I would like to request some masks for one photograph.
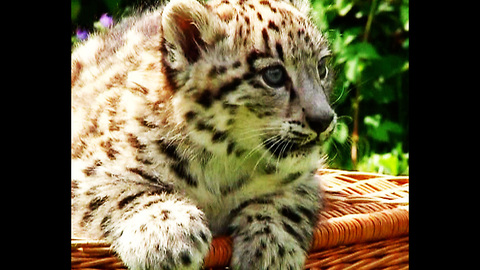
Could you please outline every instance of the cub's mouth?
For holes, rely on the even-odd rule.
[[[303,154],[307,154],[313,150],[315,146],[319,146],[329,139],[331,135],[335,129],[335,122],[333,122],[328,129],[323,132],[319,134],[314,133],[315,135],[313,136],[293,131],[291,135],[293,137],[281,136],[279,135],[263,138],[262,143],[267,150],[277,158],[284,158],[293,153]]]
[[[264,139],[263,144],[267,150],[277,158],[283,158],[287,157],[290,153],[299,152],[305,153],[310,151],[314,146],[318,145],[318,139],[313,139],[306,143],[300,143],[300,141],[288,138],[270,139]]]

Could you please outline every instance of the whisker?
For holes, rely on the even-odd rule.
[[[269,152],[268,148],[261,156],[256,163],[253,170],[252,171],[252,172],[256,171],[256,169],[258,165],[261,161],[265,155],[269,153]]]
[[[340,95],[339,95],[335,101],[331,103],[331,106],[333,106],[342,98],[345,91],[345,87],[342,87]],[[349,90],[348,92],[350,92]]]
[[[245,132],[239,132],[237,133],[239,137],[243,136],[244,135],[253,133],[258,132],[264,132],[264,133],[268,131],[273,132],[277,132],[283,130],[279,127],[266,127],[262,128],[249,130],[243,131]]]
[[[249,129],[245,128],[246,133],[254,131],[272,130],[279,130],[282,128],[278,126],[266,126],[264,127],[263,127],[255,129]]]
[[[279,165],[278,167],[280,160],[281,156],[282,157],[286,150],[288,146],[290,146],[289,151],[290,151],[293,146],[293,143],[289,140],[288,139],[281,149],[279,154],[278,157],[276,166],[278,169]]]
[[[273,153],[277,151],[278,147],[281,146],[280,142],[282,142],[282,139],[280,135],[276,136],[275,137],[276,141],[275,141],[267,148],[266,153],[269,153],[271,157],[274,157],[274,155]],[[278,163],[277,161],[276,169],[276,173],[278,173]],[[275,150],[272,150],[273,147],[275,147]]]
[[[264,135],[268,135],[270,133],[266,132],[263,132],[265,133],[260,133],[252,134],[249,136],[240,136],[242,137],[236,140],[239,142],[244,141],[252,138],[264,136]]]
[[[276,136],[270,138],[262,142],[255,147],[246,154],[248,155],[245,155],[240,165],[241,166],[246,162],[251,155],[252,155],[262,147],[266,144],[265,143],[275,139],[275,138],[279,136],[280,135],[276,135]]]
[[[337,116],[337,124],[339,120],[345,119],[348,121],[345,121],[347,125],[348,124],[351,123],[353,120],[352,116],[348,115],[340,115],[342,116]]]

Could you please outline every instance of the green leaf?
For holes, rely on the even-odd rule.
[[[361,42],[350,46],[350,49],[357,54],[357,57],[364,59],[379,59],[380,57],[375,48],[372,44],[365,42]]]
[[[377,114],[378,115],[370,116],[366,116],[364,119],[364,124],[373,128],[378,128],[380,124],[381,119],[381,115]]]
[[[396,147],[389,153],[379,154],[374,153],[370,155],[365,156],[360,160],[359,164],[358,169],[362,171],[367,171],[383,173],[393,175],[406,174],[408,175],[409,170],[409,166],[408,161],[409,157],[408,153],[403,153],[401,143],[397,143]]]
[[[96,30],[100,31],[104,31],[107,29],[99,22],[101,21],[97,21],[95,22],[94,22],[93,26]]]
[[[388,142],[390,139],[390,133],[399,134],[403,132],[403,127],[396,123],[389,120],[382,121],[382,116],[379,114],[371,116],[366,116],[364,119],[364,123],[367,128],[367,135],[371,137],[372,139],[383,142]]]
[[[402,5],[400,7],[400,20],[405,31],[409,31],[409,2],[408,0],[404,0],[402,3]]]
[[[362,73],[369,62],[369,60],[379,59],[380,57],[376,51],[376,50],[371,44],[364,42],[360,42],[345,47],[344,50],[339,53],[340,54],[337,59],[337,63],[341,63],[345,62],[345,76],[350,82],[357,83],[361,79]]]
[[[337,16],[337,12],[335,7],[333,5],[322,0],[313,0],[312,5],[312,17],[314,20],[317,26],[319,26],[320,30],[323,32],[332,31],[329,27],[330,22]]]
[[[407,38],[402,44],[402,46],[403,48],[408,50],[409,48],[409,38]]]
[[[343,34],[338,30],[334,30],[327,32],[327,33],[331,42],[331,48],[333,52],[336,56],[336,60],[337,64],[339,64],[345,62],[345,57],[344,59],[340,58],[340,57],[343,51],[344,53],[345,47],[344,37]]]
[[[359,58],[353,58],[349,60],[348,60],[345,65],[345,75],[348,80],[354,83],[356,83],[359,78],[360,78],[360,74],[362,70],[363,66],[361,64],[359,60]]]
[[[393,133],[398,134],[402,133],[404,129],[403,128],[402,126],[397,123],[394,122],[389,120],[385,120],[382,124],[382,128],[383,128],[389,132],[389,133]]]
[[[343,44],[344,46],[348,45],[357,37],[358,37],[363,30],[363,28],[361,27],[353,27],[344,31],[343,36]]]
[[[344,50],[339,52],[339,62],[344,62],[348,60],[349,59],[357,58],[367,60],[379,59],[381,57],[380,56],[377,52],[374,46],[369,43],[365,42],[358,42],[360,43],[355,43],[345,47]]]
[[[353,6],[353,2],[346,0],[336,0],[335,5],[338,10],[338,14],[341,16],[345,16],[352,8]]]
[[[332,138],[338,142],[342,144],[346,142],[348,138],[349,134],[348,125],[343,122],[338,122],[336,125],[334,133],[332,134]]]
[[[390,12],[394,11],[394,5],[393,7],[390,1],[381,1],[378,5],[378,6],[375,13],[377,15],[383,12]]]

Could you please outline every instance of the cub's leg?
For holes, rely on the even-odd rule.
[[[229,228],[234,240],[234,250],[231,265],[233,269],[278,269],[295,270],[303,269],[307,252],[310,246],[313,228],[316,224],[319,205],[319,199],[317,191],[308,190],[304,187],[299,187],[299,193],[307,192],[309,195],[303,197],[293,193],[280,198],[273,196],[254,199],[246,202],[232,212],[235,216]]]
[[[204,213],[186,199],[173,192],[164,189],[149,185],[134,183],[116,183],[89,188],[90,199],[85,206],[85,210],[78,220],[78,225],[93,233],[97,232],[110,242],[114,250],[130,269],[200,269],[209,248],[212,237],[207,225]]]

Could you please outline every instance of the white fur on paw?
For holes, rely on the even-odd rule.
[[[113,243],[113,247],[115,251],[126,265],[131,269],[200,269],[203,264],[203,261],[209,249],[212,236],[203,220],[203,213],[194,206],[177,204],[174,208],[166,207],[169,205],[155,206],[151,207],[146,211],[138,213],[133,217],[123,222]],[[166,209],[176,209],[171,211]]]

